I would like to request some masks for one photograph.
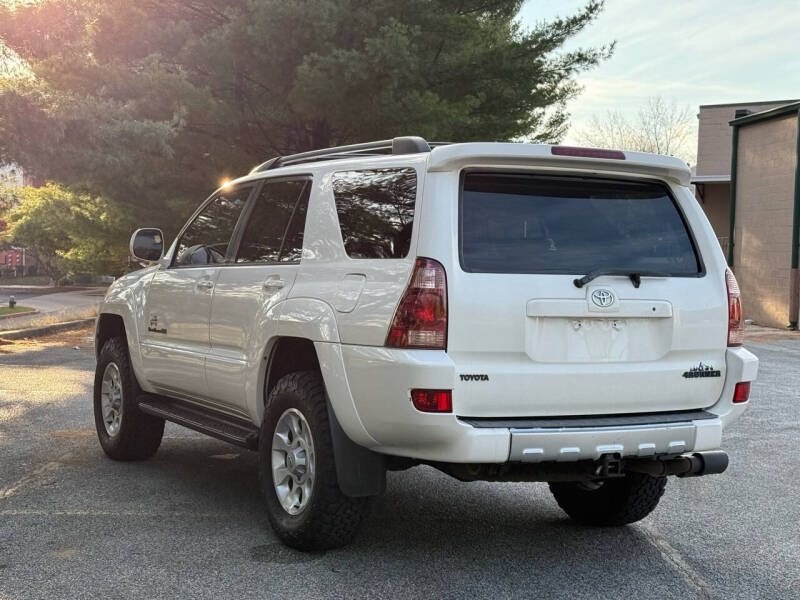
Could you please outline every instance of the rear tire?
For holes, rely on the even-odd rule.
[[[125,337],[115,337],[106,341],[99,353],[94,383],[94,413],[96,427],[100,444],[107,456],[115,460],[124,461],[140,460],[150,458],[158,450],[163,436],[164,420],[138,411],[137,398],[141,391],[130,364],[127,343]]]
[[[318,551],[336,548],[349,544],[356,535],[371,506],[371,498],[353,498],[344,495],[338,486],[324,384],[318,371],[302,371],[288,374],[279,380],[270,394],[259,438],[259,477],[270,523],[277,536],[288,546],[304,551]]]
[[[549,484],[550,489],[560,507],[574,520],[582,524],[598,526],[619,526],[639,521],[655,509],[665,489],[666,477],[654,477],[638,473],[629,473],[623,478],[602,480],[599,487],[582,483],[567,482],[553,482]]]

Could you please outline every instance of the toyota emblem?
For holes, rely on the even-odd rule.
[[[614,301],[614,297],[613,293],[609,290],[605,289],[596,289],[591,293],[591,297],[592,301],[595,305],[599,307],[604,308],[608,307],[612,305]]]

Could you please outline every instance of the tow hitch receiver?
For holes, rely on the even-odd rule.
[[[607,478],[624,477],[622,462],[618,454],[603,454],[600,459],[596,471],[596,475],[601,478]]]

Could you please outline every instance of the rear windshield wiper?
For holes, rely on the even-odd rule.
[[[573,280],[574,285],[579,289],[597,277],[605,275],[620,275],[629,277],[634,287],[639,288],[642,276],[659,277],[669,277],[669,274],[661,272],[642,270],[638,270],[634,268],[598,268],[581,277]]]

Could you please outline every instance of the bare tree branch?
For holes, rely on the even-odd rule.
[[[578,138],[582,143],[592,146],[646,152],[674,156],[692,164],[696,161],[696,146],[693,130],[694,117],[690,106],[679,106],[675,101],[667,102],[662,97],[651,97],[639,111],[635,119],[631,119],[618,110],[607,112],[603,117],[593,116],[588,126],[578,132]]]

